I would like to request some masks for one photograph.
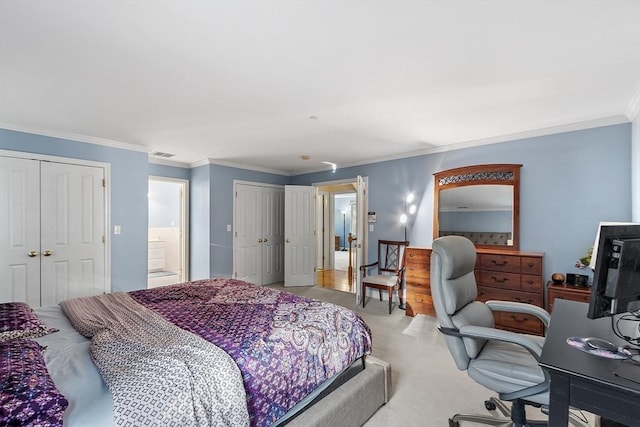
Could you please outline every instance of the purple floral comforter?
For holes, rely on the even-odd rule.
[[[268,426],[276,421],[323,382],[339,373],[355,360],[371,352],[371,335],[368,327],[357,313],[330,303],[311,299],[233,279],[218,278],[173,285],[129,293],[136,301],[159,314],[172,323],[201,337],[223,349],[233,358],[240,369],[247,395],[247,403],[252,426]]]

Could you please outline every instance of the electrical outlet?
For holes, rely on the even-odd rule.
[[[374,226],[373,224],[369,224],[369,232],[373,232],[374,230]]]
[[[114,234],[116,235],[120,235],[121,233],[121,226],[119,225],[114,225]]]
[[[227,224],[226,228],[228,232],[232,231],[232,226],[231,224]]]

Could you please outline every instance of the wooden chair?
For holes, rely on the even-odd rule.
[[[362,304],[364,309],[366,302],[366,288],[374,288],[379,290],[380,301],[382,301],[382,291],[387,289],[389,301],[389,313],[391,314],[393,306],[393,292],[397,290],[399,300],[401,306],[403,303],[403,298],[400,289],[404,272],[405,252],[406,247],[409,245],[409,241],[378,240],[378,261],[360,267],[362,274]],[[377,267],[377,274],[373,275],[367,275],[368,268]]]

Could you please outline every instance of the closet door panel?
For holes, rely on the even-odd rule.
[[[266,187],[262,189],[263,195],[262,213],[263,223],[263,235],[264,239],[263,244],[263,284],[268,284],[280,282],[284,280],[284,214],[284,189],[280,188],[272,188]]]
[[[42,253],[42,305],[55,304],[65,299],[100,294],[105,291],[105,275],[104,238],[106,230],[104,224],[104,204],[103,169],[94,167],[43,162],[41,167]]]
[[[0,278],[3,278],[0,288],[0,302],[21,301],[35,307],[40,306],[40,219],[39,162],[33,160],[4,157],[0,157]]]
[[[236,265],[235,277],[248,282],[256,284],[262,284],[262,226],[261,219],[258,215],[262,208],[262,197],[260,187],[242,184],[238,184],[236,188],[235,207],[235,218],[234,222],[235,232],[235,251],[236,255],[235,267]]]

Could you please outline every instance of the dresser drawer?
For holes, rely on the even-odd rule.
[[[164,242],[162,241],[155,241],[151,242],[148,242],[148,249],[164,248]]]
[[[521,257],[512,255],[490,254],[479,254],[476,264],[476,269],[485,270],[507,272],[520,273],[521,269]]]
[[[521,284],[520,288],[522,291],[529,292],[538,293],[542,294],[543,290],[543,281],[541,276],[531,275],[527,275],[523,274],[521,277]]]
[[[517,291],[515,292],[510,290],[478,286],[478,295],[477,300],[484,302],[491,300],[495,300],[510,301],[526,303],[535,305],[542,308],[543,300],[542,294]]]
[[[533,257],[521,257],[521,267],[520,272],[524,274],[533,275],[537,275],[542,276],[543,272],[542,271],[542,259]]]
[[[527,333],[542,334],[543,323],[535,316],[527,314],[506,312],[499,312],[496,317],[496,323],[508,330],[514,330]]]
[[[430,264],[430,259],[431,251],[423,249],[416,249],[408,248],[406,251],[405,261],[407,264],[411,262],[423,263]]]
[[[149,260],[148,261],[148,270],[151,271],[155,271],[164,269],[165,265],[165,263],[164,259],[151,259]]]
[[[477,277],[478,285],[506,289],[519,290],[521,287],[521,275],[516,273],[512,273],[496,271],[488,271],[480,270]]]
[[[148,259],[164,259],[165,257],[165,249],[163,248],[157,248],[153,249],[149,249],[148,254]]]
[[[405,276],[407,281],[414,279],[429,279],[430,273],[430,268],[429,264],[424,263],[412,262],[407,262],[405,266]]]
[[[428,289],[407,286],[406,307],[407,315],[414,316],[417,314],[424,314],[436,317],[435,316],[435,310],[433,306],[433,302],[432,297]]]

